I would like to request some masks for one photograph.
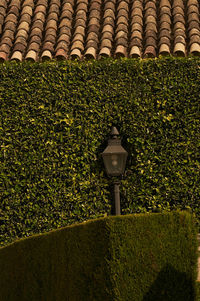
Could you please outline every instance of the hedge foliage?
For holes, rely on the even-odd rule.
[[[73,301],[156,301],[180,301],[184,300],[195,301],[195,286],[197,274],[197,229],[191,214],[185,213],[169,213],[145,214],[108,217],[68,227],[45,234],[38,235],[23,239],[8,246],[0,249],[0,280],[1,286],[0,299],[8,301],[42,300]]]
[[[6,63],[0,65],[0,166],[0,210],[2,222],[1,231],[1,243],[5,244],[18,238],[50,230],[74,223],[111,214],[111,181],[106,177],[100,153],[104,150],[112,125],[116,125],[123,138],[122,144],[129,153],[125,177],[122,182],[121,201],[123,214],[168,211],[176,209],[191,209],[200,219],[200,187],[199,183],[200,173],[199,153],[200,141],[200,61],[196,58],[178,59],[167,58],[152,60],[137,60],[131,59],[73,62],[21,63]]]

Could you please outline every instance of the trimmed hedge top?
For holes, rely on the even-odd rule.
[[[200,172],[199,156],[200,136],[200,84],[200,59],[177,59],[167,58],[163,59],[143,61],[126,59],[80,62],[51,62],[43,64],[36,64],[25,63],[21,64],[9,63],[0,65],[0,139],[1,143],[0,158],[1,165],[0,172],[0,204],[2,224],[1,231],[1,244],[5,244],[17,238],[53,229],[79,221],[110,214],[112,197],[110,183],[106,177],[100,153],[104,150],[111,126],[116,125],[123,138],[122,144],[129,154],[125,176],[122,182],[121,194],[122,214],[179,209],[192,209],[199,218]]]
[[[172,212],[174,213],[140,214],[103,218],[53,231],[45,234],[37,235],[19,241],[0,249],[0,280],[1,286],[0,299],[8,301],[42,300],[55,301],[63,301],[67,300],[74,301],[145,301],[180,301],[184,300],[195,301],[195,285],[197,277],[197,236],[196,227],[192,215],[185,212]]]

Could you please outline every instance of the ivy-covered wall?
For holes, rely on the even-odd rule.
[[[121,193],[122,214],[146,212],[168,211],[174,209],[191,209],[200,218],[199,210],[200,194],[200,162],[199,158],[200,142],[200,60],[193,58],[181,59],[168,58],[142,61],[130,59],[75,62],[23,63],[8,63],[0,65],[0,188],[1,244],[5,244],[18,238],[46,231],[77,222],[110,214],[112,193],[109,180],[106,176],[100,154],[104,149],[112,125],[116,125],[123,138],[122,143],[129,153],[125,177],[122,182]]]

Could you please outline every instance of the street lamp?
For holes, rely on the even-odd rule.
[[[119,133],[116,127],[112,127],[111,134],[111,139],[108,140],[108,145],[102,154],[103,159],[107,175],[113,177],[117,177],[121,176],[124,172],[128,153],[127,152],[121,145],[121,140],[119,137]],[[119,180],[114,179],[114,185],[115,207],[115,215],[120,215],[120,197],[119,184],[120,184]]]

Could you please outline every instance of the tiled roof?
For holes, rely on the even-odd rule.
[[[0,60],[31,60],[35,61],[54,58],[61,59],[86,58],[117,57],[155,57],[159,55],[168,54],[183,56],[192,54],[196,55],[200,55],[200,13],[198,0],[78,0],[0,0]]]

